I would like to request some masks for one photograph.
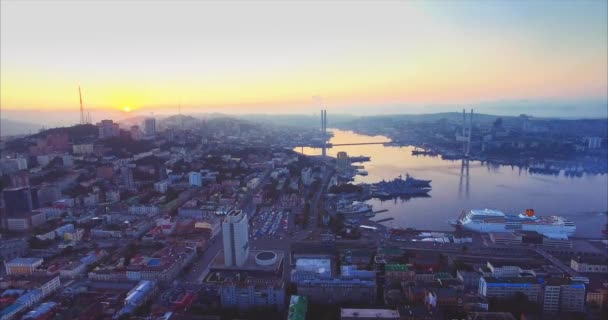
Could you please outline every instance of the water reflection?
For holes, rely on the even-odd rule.
[[[459,198],[462,199],[462,190],[463,180],[465,180],[465,198],[469,200],[470,173],[469,175],[469,160],[467,159],[462,159],[461,162],[460,178],[459,182],[459,186],[458,190]]]
[[[608,210],[608,175],[595,175],[585,174],[580,177],[530,174],[525,168],[505,166],[480,161],[444,160],[439,157],[412,156],[413,147],[388,147],[381,145],[360,145],[358,146],[341,146],[328,149],[328,155],[335,157],[338,151],[345,151],[352,156],[366,155],[371,157],[371,161],[362,163],[369,175],[355,177],[355,183],[373,183],[382,180],[390,180],[407,173],[419,179],[432,180],[430,198],[395,199],[387,201],[372,199],[367,202],[373,205],[376,212],[385,209],[389,211],[377,215],[375,219],[394,217],[394,226],[442,230],[452,230],[444,221],[456,217],[461,211],[476,208],[495,208],[511,213],[523,212],[527,208],[534,208],[539,215],[566,215],[577,223],[577,235],[600,235],[601,228],[605,223],[603,215],[580,214],[584,212],[602,212]],[[386,137],[379,136],[373,137],[347,131],[333,130],[334,135],[330,143],[348,143],[364,141],[386,141]],[[304,147],[294,150],[309,155],[320,155],[322,150]]]

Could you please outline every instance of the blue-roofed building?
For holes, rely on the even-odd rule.
[[[566,312],[584,312],[585,308],[586,287],[584,283],[562,278],[550,278],[546,279],[539,277],[507,277],[503,278],[491,277],[480,277],[479,294],[489,298],[506,299],[513,296],[518,293],[524,294],[530,301],[539,303],[542,307],[545,314],[558,314]]]
[[[376,297],[376,274],[374,271],[362,270],[353,265],[343,266],[340,269],[340,274],[334,276],[331,272],[332,260],[327,258],[323,259],[300,258],[296,260],[296,269],[292,270],[291,279],[296,284],[298,295],[306,296],[311,303],[320,304],[330,304],[348,302],[354,303],[369,304],[375,303]]]
[[[507,299],[519,293],[523,293],[527,297],[529,301],[538,302],[541,300],[542,288],[542,284],[534,277],[510,277],[506,278],[486,277],[481,277],[479,285],[479,294],[488,298]]]
[[[132,312],[140,306],[144,304],[150,297],[156,288],[156,282],[146,280],[142,280],[132,289],[128,292],[126,297],[124,301],[125,306],[113,318],[117,319],[124,315],[132,314]]]
[[[27,313],[21,320],[38,319],[47,314],[51,312],[56,308],[58,304],[55,302],[51,301],[40,304],[39,306],[32,310]]]
[[[24,309],[28,307],[20,303],[16,302],[1,310],[0,311],[0,320],[7,320],[12,319],[15,315],[24,310]]]
[[[42,291],[37,289],[35,289],[27,292],[19,297],[15,302],[20,303],[28,307],[31,306],[37,302],[42,298]]]
[[[560,279],[548,279],[545,283],[544,289],[543,310],[544,314],[556,314],[566,312],[584,312],[585,308],[586,287],[584,283],[574,282],[572,280],[559,278]]]

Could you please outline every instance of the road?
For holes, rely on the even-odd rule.
[[[220,252],[223,247],[222,241],[222,230],[212,239],[210,241],[209,245],[202,255],[198,256],[187,273],[183,274],[179,279],[188,282],[202,282],[208,273],[210,264],[214,257]],[[267,169],[263,174],[263,176],[259,184],[255,188],[248,191],[241,203],[240,208],[250,215],[255,211],[255,206],[253,203],[253,197],[263,186],[270,175],[271,170]]]
[[[552,263],[566,273],[568,273],[570,276],[575,277],[579,276],[579,274],[569,266],[563,263],[563,262],[556,258],[552,255],[541,248],[537,247],[534,247],[534,251],[536,252]]]
[[[319,202],[322,198],[322,196],[326,193],[329,180],[334,171],[325,166],[326,169],[323,173],[322,182],[320,186],[315,193],[312,201],[310,206],[311,210],[309,217],[309,221],[307,229],[312,230],[317,229],[318,225]]]
[[[212,260],[218,253],[223,247],[222,242],[222,231],[212,239],[208,247],[203,254],[197,257],[188,272],[182,275],[179,279],[188,282],[202,282],[207,274],[209,265]]]

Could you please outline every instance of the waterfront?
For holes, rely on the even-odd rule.
[[[527,208],[535,208],[537,215],[559,215],[574,221],[577,226],[577,236],[598,237],[606,221],[605,215],[601,212],[608,210],[608,175],[591,175],[585,174],[581,177],[567,177],[562,173],[558,176],[531,174],[524,168],[489,164],[476,161],[472,162],[443,160],[439,157],[411,156],[412,147],[389,147],[381,145],[358,145],[329,148],[327,154],[335,157],[338,151],[345,151],[351,156],[371,156],[371,161],[362,163],[369,175],[355,177],[355,183],[370,183],[393,179],[398,176],[408,173],[419,179],[432,179],[432,189],[428,198],[421,198],[386,200],[372,199],[366,202],[374,206],[374,211],[388,210],[377,215],[373,220],[378,220],[390,217],[395,219],[384,224],[394,227],[411,227],[419,229],[452,230],[445,220],[456,218],[462,210],[477,208],[492,208],[511,213],[523,212]],[[330,142],[334,144],[360,142],[387,141],[387,137],[361,135],[348,131],[332,130],[334,135]],[[322,151],[317,148],[297,148],[296,151],[309,155],[319,155]]]

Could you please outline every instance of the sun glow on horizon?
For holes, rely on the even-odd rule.
[[[364,2],[320,4],[316,3],[212,4],[201,2],[170,3],[163,0],[126,6],[117,11],[114,3],[64,3],[2,2],[1,19],[2,58],[0,106],[5,110],[74,110],[79,108],[77,85],[83,85],[84,108],[132,115],[143,111],[177,110],[180,102],[183,110],[241,112],[307,112],[315,105],[310,97],[319,94],[330,109],[356,110],[357,106],[374,106],[374,112],[402,105],[405,113],[411,105],[452,105],[535,100],[570,101],[607,100],[607,18],[605,2],[552,1],[518,2],[495,2],[481,6],[478,2]],[[112,15],[113,24],[107,24],[104,17]],[[74,22],[80,22],[81,28],[73,28]]]

